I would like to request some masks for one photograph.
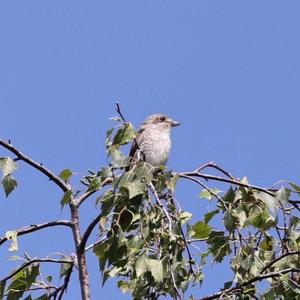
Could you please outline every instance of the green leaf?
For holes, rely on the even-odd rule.
[[[141,182],[138,180],[136,180],[132,182],[128,182],[125,186],[125,183],[123,186],[127,188],[129,192],[129,199],[131,199],[138,195],[143,194],[145,191],[146,187],[146,183],[145,182]]]
[[[153,277],[156,282],[163,282],[164,277],[163,272],[163,266],[162,261],[154,259],[151,259],[142,255],[137,260],[135,266],[135,270],[137,278],[141,277],[145,272],[149,271]]]
[[[126,144],[136,137],[136,133],[137,134],[134,128],[131,123],[125,123],[123,128],[120,128],[117,132],[113,140],[113,145],[122,145]]]
[[[231,250],[229,244],[228,238],[224,236],[224,232],[222,231],[211,231],[208,238],[207,242],[209,246],[209,250],[213,255],[216,262],[222,262],[225,256],[230,254]]]
[[[186,211],[182,211],[182,213],[181,211],[178,218],[181,222],[181,224],[185,224],[190,218],[191,220],[192,214],[190,212]]]
[[[12,242],[8,250],[11,251],[17,251],[18,249],[18,245],[17,236],[18,232],[16,231],[6,231],[5,235],[7,239],[8,240],[12,240]]]
[[[0,300],[4,299],[3,298],[5,289],[6,281],[0,281]]]
[[[287,203],[289,200],[290,194],[290,190],[286,188],[282,187],[276,192],[275,191],[275,196],[279,201],[283,203]]]
[[[204,217],[204,222],[207,224],[215,215],[219,213],[219,209],[215,209],[217,210],[214,210],[205,214]]]
[[[225,202],[232,203],[235,199],[235,193],[232,187],[230,185],[230,187],[226,193],[223,197],[223,199]]]
[[[10,256],[9,259],[11,261],[20,260],[24,260],[24,258],[16,255],[12,255],[14,256]]]
[[[96,199],[96,201],[97,205],[100,201],[102,204],[101,208],[102,212],[102,215],[105,216],[109,214],[114,204],[114,201],[116,196],[113,190],[106,190],[103,195],[102,195]]]
[[[17,187],[17,182],[15,178],[14,178],[9,174],[5,176],[4,176],[1,183],[2,183],[6,197]]]
[[[153,178],[153,174],[149,165],[142,161],[140,161],[136,164],[136,168],[134,169],[135,175],[139,180],[144,179],[147,183],[151,183],[151,182]]]
[[[238,223],[236,224],[242,227],[244,227],[247,221],[247,214],[244,207],[243,206],[242,202],[234,211],[234,214],[237,219]]]
[[[7,289],[8,293],[8,295],[7,300],[16,300],[21,298],[25,291],[29,289],[32,284],[34,283],[36,278],[39,274],[39,264],[32,264],[16,274],[13,278],[13,282],[11,283]],[[21,292],[15,292],[15,290],[19,290]]]
[[[279,206],[279,202],[278,199],[264,192],[256,191],[255,190],[254,195],[257,200],[261,200],[265,204],[267,208],[269,208],[271,212],[275,214]]]
[[[110,240],[106,240],[105,242],[98,244],[93,248],[93,251],[98,258],[99,260],[100,270],[103,271],[105,267],[105,264],[108,258],[110,253],[109,254],[108,250],[110,246],[111,241]]]
[[[115,128],[113,128],[115,127],[111,128],[106,131],[106,134],[105,145],[108,150],[110,148],[112,144],[111,139],[112,134]]]
[[[119,280],[118,283],[118,289],[119,287],[124,294],[126,292],[129,291],[130,287],[129,283],[127,281],[123,280]]]
[[[167,180],[166,181],[167,188],[173,192],[175,191],[175,189],[177,182],[179,178],[179,174],[177,173],[173,173],[171,177]]]
[[[99,176],[94,176],[96,177],[93,177],[88,187],[87,192],[98,190],[101,186],[101,181]]]
[[[224,219],[224,224],[227,230],[231,232],[236,228],[239,223],[238,219],[234,213],[233,211],[226,211],[224,215],[223,221]]]
[[[50,283],[52,282],[53,276],[49,275],[48,275],[44,277],[46,278],[45,279]]]
[[[261,246],[259,247],[266,251],[272,251],[273,249],[273,237],[267,236],[266,236],[264,240],[261,242],[259,246]]]
[[[146,272],[148,271],[147,262],[147,258],[145,256],[141,256],[136,260],[135,267],[136,277],[138,278]]]
[[[67,193],[66,191],[60,202],[61,206],[62,209],[65,205],[66,205],[70,203],[73,193],[73,191],[72,190],[68,190]]]
[[[101,167],[101,170],[99,171],[97,175],[101,178],[101,181],[103,181],[108,178],[113,177],[114,175],[112,171],[112,168],[110,167]]]
[[[211,227],[209,225],[202,221],[198,221],[197,223],[193,225],[192,229],[194,233],[193,234],[192,236],[195,238],[199,238],[199,239],[203,238],[207,238],[208,237],[210,232],[211,232]]]
[[[246,222],[251,224],[258,229],[267,230],[276,224],[276,220],[265,207],[264,209],[257,208],[254,212],[252,212]]]
[[[292,216],[291,219],[291,224],[293,228],[298,229],[299,229],[300,225],[300,218],[295,216]]]
[[[69,263],[61,263],[60,266],[60,278],[62,278],[62,277],[67,275],[70,271],[72,267],[73,266]],[[61,255],[61,259],[64,260],[70,260],[70,257],[63,255]]]
[[[0,169],[1,169],[3,173],[3,177],[4,177],[10,174],[18,168],[18,166],[17,164],[12,158],[8,157],[0,157]]]
[[[147,259],[147,265],[148,269],[151,273],[153,277],[156,282],[163,282],[164,279],[163,268],[162,262],[160,260],[152,259]]]
[[[111,163],[115,168],[119,168],[128,166],[130,162],[131,158],[130,157],[126,157],[123,153],[116,149],[112,147],[111,152],[110,150],[111,159]]]
[[[293,189],[293,191],[297,193],[299,196],[300,194],[300,186],[295,183],[291,182],[289,182],[289,183]]]
[[[63,180],[67,181],[72,175],[73,174],[71,170],[69,169],[64,169],[59,175],[59,177]]]
[[[232,286],[233,282],[234,281],[228,281],[224,283],[224,289],[223,287],[224,290],[228,289]]]
[[[211,193],[218,194],[222,192],[222,191],[216,188],[209,188],[209,190],[205,189],[203,189],[199,195],[200,198],[204,198],[210,200],[215,196]]]

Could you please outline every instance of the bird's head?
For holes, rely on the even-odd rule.
[[[164,129],[169,129],[172,127],[179,126],[180,124],[180,123],[172,119],[168,116],[164,114],[157,113],[151,115],[146,118],[142,125],[142,127],[154,127]]]

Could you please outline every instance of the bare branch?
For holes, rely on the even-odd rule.
[[[199,173],[201,171],[206,168],[213,168],[219,171],[228,177],[234,180],[235,180],[235,177],[231,174],[216,164],[216,163],[212,161],[210,162],[209,162],[197,168],[195,171]]]
[[[72,225],[72,223],[70,221],[66,220],[56,220],[58,221],[53,221],[45,223],[40,224],[36,224],[28,226],[15,230],[16,233],[17,231],[17,236],[25,235],[26,234],[40,230],[45,228],[57,226],[64,226],[71,227]],[[7,237],[2,237],[4,238],[0,238],[0,245],[7,241],[8,240]]]
[[[263,273],[274,264],[285,257],[292,255],[299,255],[300,257],[300,251],[292,251],[294,252],[289,252],[285,253],[273,260],[269,263],[261,270],[261,274]]]
[[[87,268],[86,257],[84,251],[78,251],[80,250],[81,238],[80,230],[79,217],[79,210],[77,205],[72,202],[69,205],[71,213],[72,227],[73,237],[75,245],[77,258],[80,285],[82,300],[90,300],[90,291],[89,278]]]
[[[120,103],[118,101],[114,104],[116,104],[116,111],[119,115],[123,122],[127,122],[126,121],[121,111],[120,107]]]
[[[100,188],[94,190],[88,191],[84,193],[76,199],[74,199],[74,203],[78,206],[79,206],[88,198],[100,189]],[[112,177],[108,177],[102,182],[101,187],[101,188],[105,186],[111,183],[112,183],[113,179]]]
[[[61,178],[57,176],[48,169],[45,167],[40,163],[36,162],[27,156],[25,155],[16,148],[9,142],[3,141],[5,140],[0,139],[0,145],[2,146],[17,156],[18,159],[23,161],[25,162],[45,175],[52,181],[55,183],[65,192],[70,189],[69,185],[64,182]]]
[[[78,252],[83,253],[85,252],[85,247],[88,239],[91,233],[94,228],[98,223],[101,217],[101,214],[99,214],[89,225],[83,235],[80,243],[77,250]]]
[[[94,243],[91,244],[85,248],[85,252],[89,251],[89,250],[102,243],[107,239],[107,237],[103,237],[103,238],[99,240]]]
[[[58,294],[58,300],[61,300],[63,296],[63,295],[67,289],[70,279],[73,269],[74,265],[71,265],[71,266],[68,270],[66,275],[65,275],[63,284],[57,288],[51,293],[48,296],[49,299],[53,298],[55,300]]]
[[[34,258],[25,263],[15,270],[9,275],[1,279],[0,278],[0,282],[6,281],[14,276],[18,273],[32,264],[36,263],[47,262],[62,264],[66,263],[69,264],[74,264],[74,261],[72,260],[64,260],[48,258]]]
[[[150,182],[149,187],[154,196],[159,207],[163,212],[167,218],[168,220],[169,226],[169,230],[171,233],[172,229],[172,220],[168,212],[165,208],[161,202],[159,197],[152,182]]]
[[[227,207],[225,202],[224,201],[219,195],[212,191],[212,190],[199,180],[198,180],[193,177],[188,176],[184,175],[181,175],[182,178],[184,178],[188,179],[197,183],[210,193],[211,195],[215,197],[223,204],[224,208],[226,208]]]
[[[260,281],[264,279],[278,277],[284,274],[292,272],[300,272],[300,268],[288,268],[282,270],[262,275],[257,276],[241,284],[237,285],[235,287],[218,292],[212,295],[208,296],[198,299],[199,300],[208,300],[217,299],[221,297],[223,295],[233,294],[240,291],[245,287],[250,285],[255,282]]]
[[[300,213],[300,208],[298,204],[299,204],[299,201],[289,200],[290,205],[291,203]]]
[[[185,178],[190,177],[188,178],[195,177],[199,177],[207,180],[211,180],[229,183],[251,189],[257,190],[263,192],[272,196],[275,196],[273,189],[272,191],[266,188],[264,188],[257,186],[249,184],[247,184],[237,180],[209,174],[200,173],[196,171],[192,171],[194,172],[185,172],[177,173],[180,177]]]

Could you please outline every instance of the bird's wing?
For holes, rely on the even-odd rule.
[[[142,133],[144,130],[145,129],[140,129],[137,133],[137,135],[135,139],[133,141],[129,152],[129,156],[133,158],[135,155],[135,154],[139,148],[139,144],[142,142],[141,139]],[[128,171],[130,168],[130,166],[129,166],[125,168],[125,171]]]
[[[137,135],[133,142],[132,143],[129,153],[129,156],[134,157],[134,156],[136,152],[139,148],[139,144],[141,143],[141,139],[142,133],[144,130],[145,129],[140,129],[137,133]]]

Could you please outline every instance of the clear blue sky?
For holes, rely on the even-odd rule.
[[[9,139],[25,153],[42,162],[57,173],[66,167],[83,174],[89,168],[94,170],[105,163],[104,140],[105,130],[113,124],[107,119],[114,114],[114,101],[120,101],[126,118],[138,126],[147,115],[154,112],[165,112],[183,124],[173,132],[173,147],[168,167],[174,170],[191,170],[203,163],[213,160],[237,176],[247,175],[251,183],[268,186],[280,179],[289,179],[299,183],[300,151],[299,126],[300,98],[300,4],[298,0],[282,1],[176,1],[104,1],[94,0],[28,1],[0,1],[0,118],[1,138]],[[67,208],[60,216],[59,201],[61,194],[52,183],[23,165],[15,175],[19,182],[19,189],[8,199],[0,192],[0,236],[7,230],[58,218],[68,218]],[[45,255],[56,250],[73,251],[68,229],[50,229],[29,237],[20,237],[20,256],[25,250],[31,255]],[[177,196],[183,207],[198,216],[207,211],[207,204],[198,198],[199,188],[181,183]],[[225,265],[208,267],[207,279],[202,287],[195,290],[196,296],[203,296],[218,290],[223,282],[231,279]],[[96,277],[98,266],[93,256],[89,256],[93,299],[117,299],[121,296],[113,280],[102,290]],[[6,245],[0,249],[1,278],[16,264],[6,260],[10,255]],[[87,224],[98,213],[92,198],[83,208],[83,225]],[[78,299],[77,277],[72,282],[66,299]],[[130,294],[125,294],[123,299],[130,299]],[[0,155],[8,154],[0,148]]]

